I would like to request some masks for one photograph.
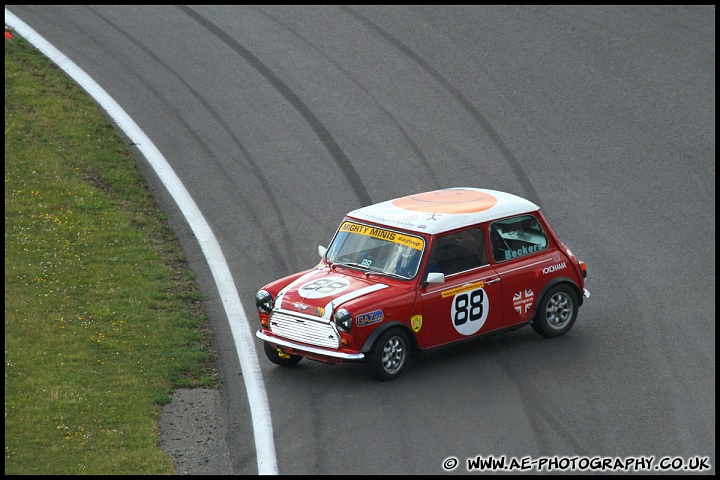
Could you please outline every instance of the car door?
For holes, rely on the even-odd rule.
[[[429,348],[468,338],[495,329],[502,322],[501,290],[498,276],[488,261],[483,231],[479,226],[440,236],[434,239],[430,252],[425,275],[431,271],[439,271],[445,275],[445,283],[430,283],[421,288],[421,298],[423,311],[421,328],[418,337],[421,348]]]

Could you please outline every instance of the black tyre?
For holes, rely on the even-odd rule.
[[[532,328],[539,334],[546,337],[557,337],[565,334],[571,329],[575,322],[578,311],[578,303],[577,294],[571,286],[562,284],[552,287],[545,295],[538,306],[535,315],[531,324]]]
[[[297,355],[287,354],[274,347],[267,342],[263,342],[264,346],[264,350],[267,357],[274,364],[286,367],[290,367],[294,366],[301,361],[303,357]]]
[[[385,381],[394,379],[400,376],[406,369],[410,353],[410,344],[406,333],[399,329],[391,329],[381,335],[375,343],[365,361],[369,374],[374,378],[380,381]]]

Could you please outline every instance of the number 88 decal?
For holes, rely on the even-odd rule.
[[[349,287],[350,283],[347,279],[340,277],[325,277],[304,284],[298,288],[298,292],[305,298],[319,298],[340,293]]]
[[[483,289],[477,289],[472,291],[460,293],[454,296],[452,304],[451,314],[453,322],[453,325],[458,332],[464,335],[471,335],[477,332],[484,324],[487,318],[489,304],[488,299]]]

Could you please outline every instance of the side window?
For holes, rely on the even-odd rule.
[[[493,222],[489,228],[489,233],[493,257],[496,262],[504,261],[529,255],[543,250],[548,247],[548,241],[546,235],[533,215],[524,215]]]
[[[479,228],[472,228],[449,234],[436,238],[431,248],[427,272],[442,272],[446,276],[480,267],[488,264],[483,231]]]

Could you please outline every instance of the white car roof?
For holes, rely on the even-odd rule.
[[[538,210],[538,206],[528,200],[512,194],[495,190],[467,187],[456,187],[425,192],[382,202],[360,208],[348,213],[348,217],[412,231],[433,234],[441,233],[465,226]]]

